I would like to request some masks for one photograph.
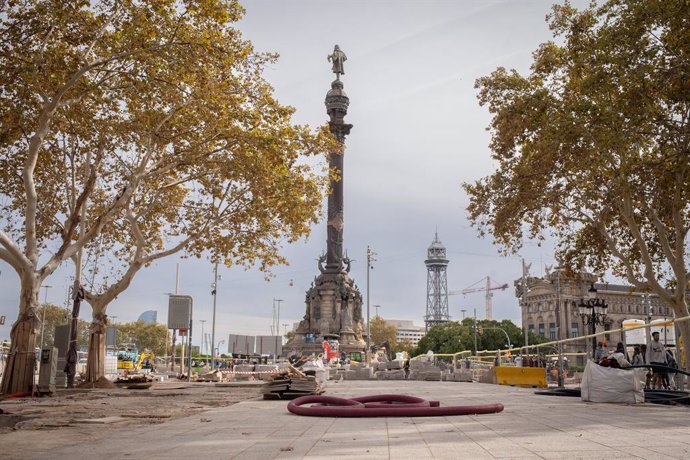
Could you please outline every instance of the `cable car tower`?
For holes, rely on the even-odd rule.
[[[426,330],[435,325],[446,323],[450,320],[448,303],[447,272],[446,272],[449,261],[446,257],[446,249],[440,241],[436,231],[434,239],[428,249],[425,264],[427,268],[427,295],[425,320]]]

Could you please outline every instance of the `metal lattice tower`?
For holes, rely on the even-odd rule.
[[[445,323],[450,320],[448,303],[447,272],[446,272],[449,261],[446,257],[446,249],[440,241],[436,232],[434,239],[428,249],[427,260],[424,261],[427,268],[427,296],[425,322],[427,331],[431,327],[436,325]]]

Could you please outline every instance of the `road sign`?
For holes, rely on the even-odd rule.
[[[185,329],[190,327],[192,311],[192,297],[184,295],[170,295],[169,298],[168,325],[168,329]]]

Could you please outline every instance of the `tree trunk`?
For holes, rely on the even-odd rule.
[[[675,325],[680,333],[680,340],[682,343],[682,357],[679,357],[679,365],[683,370],[688,371],[690,368],[690,322],[688,321],[676,322]],[[679,317],[678,313],[675,317]]]
[[[85,381],[94,383],[99,379],[105,376],[105,332],[107,324],[107,314],[99,312],[93,312],[93,320],[91,324],[91,332],[89,340],[87,363]]]
[[[0,393],[9,394],[33,391],[34,377],[36,361],[35,351],[36,341],[36,332],[40,323],[38,315],[38,292],[40,285],[33,280],[22,279],[22,286],[20,302],[20,310],[17,321],[13,324],[10,335],[11,344],[0,389]]]

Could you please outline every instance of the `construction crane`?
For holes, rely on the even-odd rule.
[[[490,291],[499,290],[504,290],[508,288],[508,284],[502,284],[500,285],[493,280],[488,276],[460,291],[452,291],[448,292],[448,295],[458,295],[460,294],[465,295],[471,293],[485,291],[485,300],[486,320],[492,320],[492,301],[493,293]],[[474,287],[481,283],[485,285],[478,287]]]

